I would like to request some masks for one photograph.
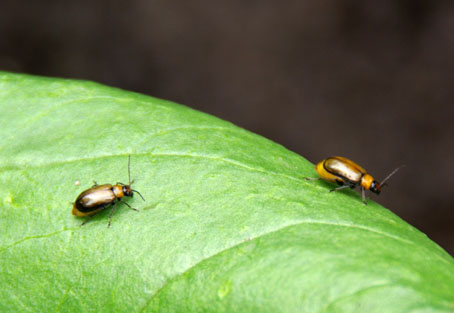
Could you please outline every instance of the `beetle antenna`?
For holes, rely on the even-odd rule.
[[[129,154],[128,161],[128,172],[129,186],[130,186],[135,182],[133,181],[135,180],[131,181],[130,176],[130,156]],[[145,200],[139,191],[132,189],[131,190],[139,194],[141,198],[142,198],[144,202]]]
[[[139,191],[131,189],[133,191],[139,194],[140,196],[143,200],[144,202],[145,200]]]
[[[128,173],[129,185],[131,185],[130,172],[130,156],[129,154],[128,161]]]
[[[402,165],[398,167],[394,170],[384,179],[382,181],[380,184],[382,187],[386,186],[385,182],[392,176],[400,169],[403,167],[407,166],[406,165]]]

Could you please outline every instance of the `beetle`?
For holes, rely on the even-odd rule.
[[[316,164],[315,169],[320,176],[317,178],[306,177],[307,180],[316,180],[321,179],[336,183],[341,186],[330,190],[330,192],[346,188],[354,188],[360,185],[362,194],[362,202],[367,205],[365,194],[365,190],[368,190],[377,194],[380,194],[381,188],[385,186],[385,182],[403,166],[401,166],[392,171],[381,183],[377,182],[364,168],[352,161],[346,158],[338,156],[334,156],[325,159]]]
[[[112,209],[109,216],[108,227],[110,227],[111,219],[116,207],[117,202],[121,202],[125,204],[130,208],[136,211],[139,211],[137,209],[133,208],[126,202],[121,199],[124,197],[132,197],[136,191],[144,201],[145,201],[140,192],[130,188],[134,181],[130,181],[130,156],[129,154],[128,163],[128,173],[129,181],[128,185],[118,182],[114,185],[108,184],[99,185],[96,183],[90,188],[82,192],[77,198],[73,205],[72,215],[80,217],[89,217],[80,226],[84,225],[90,217],[101,211],[110,205],[112,205]]]

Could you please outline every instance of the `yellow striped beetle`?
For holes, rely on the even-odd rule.
[[[129,154],[128,165],[128,170],[129,184],[118,183],[115,185],[108,184],[98,185],[95,181],[95,185],[81,193],[77,198],[73,206],[72,214],[79,217],[89,217],[80,225],[82,226],[87,222],[89,218],[110,205],[112,205],[112,210],[109,216],[108,227],[110,227],[112,216],[118,202],[122,202],[132,209],[138,211],[137,209],[133,208],[127,203],[120,199],[126,196],[128,197],[132,197],[136,191],[144,201],[145,201],[141,194],[136,190],[131,189],[131,185],[135,182],[130,180],[130,156]]]
[[[333,188],[330,192],[346,188],[354,188],[360,185],[362,193],[362,202],[367,205],[365,194],[365,190],[369,190],[379,195],[382,187],[386,185],[384,183],[403,166],[397,168],[392,172],[380,183],[375,180],[366,170],[354,162],[344,157],[334,156],[335,157],[330,157],[319,162],[315,167],[316,171],[321,176],[318,178],[312,178],[306,177],[307,180],[313,180],[322,179],[336,183],[341,187]]]

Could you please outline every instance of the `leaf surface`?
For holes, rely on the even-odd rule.
[[[174,103],[89,82],[38,77],[0,72],[0,312],[381,312],[454,312],[454,262],[451,256],[417,230],[386,209],[371,201],[367,207],[363,205],[358,194],[351,190],[328,193],[331,185],[318,181],[305,181],[303,177],[316,175],[312,164],[300,156],[273,142],[214,117]],[[127,156],[131,154],[131,175],[135,180],[133,187],[141,192],[146,201],[137,196],[125,201],[141,211],[136,212],[121,203],[113,216],[111,228],[106,228],[110,209],[103,210],[81,228],[82,219],[71,216],[72,204],[78,195],[94,183],[128,183]]]

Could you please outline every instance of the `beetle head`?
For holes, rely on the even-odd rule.
[[[125,196],[132,197],[133,197],[133,193],[134,194],[132,190],[129,185],[124,185],[123,187],[122,185],[122,190]]]
[[[381,188],[380,183],[378,183],[378,182],[374,180],[370,186],[369,190],[377,194],[380,194]]]

